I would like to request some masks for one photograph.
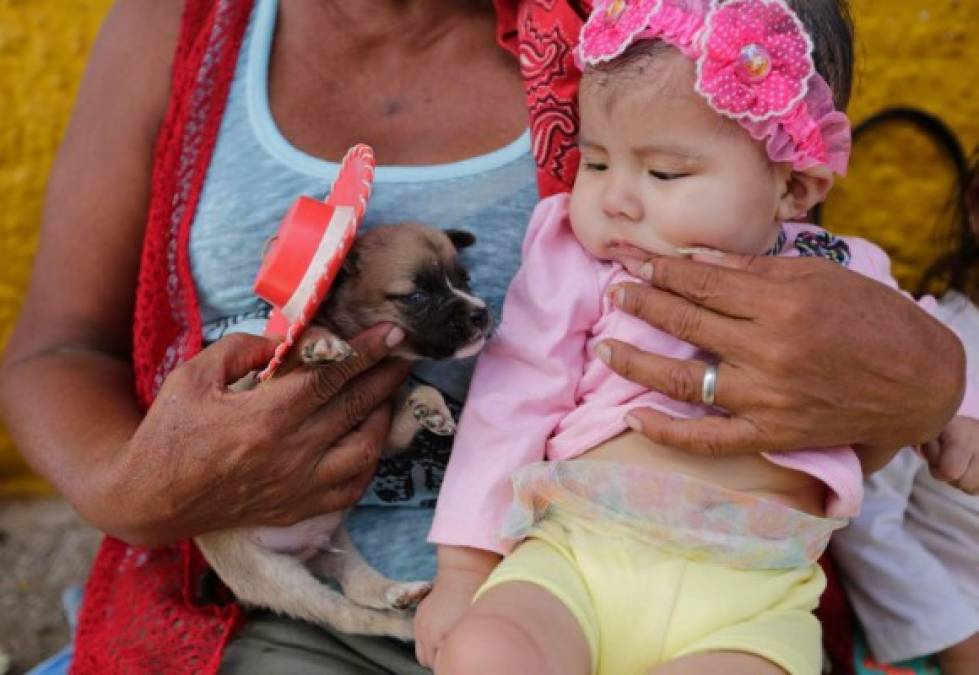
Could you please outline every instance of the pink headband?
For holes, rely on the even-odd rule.
[[[638,40],[662,39],[696,62],[696,90],[715,111],[737,121],[755,140],[764,141],[771,161],[791,163],[798,172],[822,165],[840,175],[845,175],[851,146],[849,118],[835,109],[831,88],[816,71],[812,56],[813,43],[796,14],[781,0],[733,0],[722,3],[718,0],[596,0],[591,16],[583,26],[576,55],[581,67],[612,60]]]

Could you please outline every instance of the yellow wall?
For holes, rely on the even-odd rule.
[[[36,240],[44,186],[53,156],[67,120],[86,56],[101,20],[112,0],[0,0],[0,256],[0,346],[5,345],[25,289]],[[0,433],[0,493],[38,489],[39,483],[30,477],[5,434]]]
[[[34,250],[45,176],[65,124],[85,58],[100,21],[112,0],[0,0],[0,250],[5,264],[0,265],[0,345],[4,345],[25,288],[31,254]],[[856,122],[887,105],[915,105],[937,113],[951,125],[968,148],[979,142],[979,43],[966,27],[979,25],[979,0],[854,0],[860,55],[857,90],[851,112]],[[911,129],[889,128],[862,141],[855,154],[850,177],[837,188],[826,208],[826,226],[842,232],[861,234],[884,244],[895,257],[895,270],[904,283],[913,284],[922,265],[933,256],[936,215],[948,192],[951,173],[940,154]],[[0,433],[0,493],[37,489],[40,483],[29,477],[6,436]]]
[[[979,43],[974,32],[979,23],[979,0],[853,0],[859,55],[856,93],[849,113],[856,123],[884,107],[902,105],[918,107],[941,117],[956,133],[968,152],[979,143]],[[855,149],[848,178],[837,185],[826,206],[824,225],[831,230],[864,236],[884,246],[892,256],[895,275],[907,289],[916,286],[921,269],[937,255],[939,222],[952,185],[953,169],[940,149],[924,139],[923,133],[906,126],[889,125],[862,138]]]

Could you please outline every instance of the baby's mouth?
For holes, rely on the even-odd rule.
[[[650,257],[651,253],[642,248],[636,246],[625,242],[620,242],[616,241],[608,244],[606,248],[609,254],[616,257],[620,257],[640,259],[644,260]]]

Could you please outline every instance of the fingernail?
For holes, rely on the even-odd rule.
[[[622,305],[624,298],[624,290],[620,287],[614,287],[609,295],[613,303],[618,306]]]
[[[399,327],[395,326],[389,331],[385,337],[385,345],[390,348],[394,347],[402,342],[405,336],[404,331]]]
[[[609,363],[611,359],[611,348],[607,344],[603,342],[595,347],[595,353],[604,363]]]
[[[676,250],[680,255],[693,257],[702,256],[709,256],[715,258],[720,258],[724,257],[724,252],[715,249],[704,247],[678,247]]]
[[[625,422],[630,429],[637,432],[642,433],[643,429],[641,421],[637,418],[631,414],[627,414],[625,418]]]
[[[643,279],[648,281],[652,280],[653,274],[653,268],[652,263],[647,261],[647,262],[643,264],[639,271],[639,276]]]

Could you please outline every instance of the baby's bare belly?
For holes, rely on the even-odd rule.
[[[825,486],[821,481],[807,474],[775,465],[758,454],[736,455],[721,457],[704,456],[658,444],[633,431],[627,431],[580,455],[577,459],[622,462],[662,471],[674,471],[718,486],[775,500],[793,508],[822,517],[825,512]]]

